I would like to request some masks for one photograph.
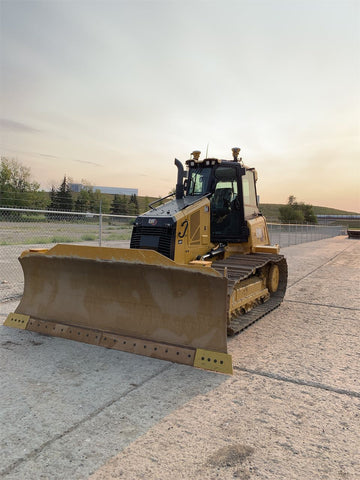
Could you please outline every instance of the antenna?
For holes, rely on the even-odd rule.
[[[208,158],[208,152],[209,144],[208,142],[206,150],[206,154],[205,158]]]

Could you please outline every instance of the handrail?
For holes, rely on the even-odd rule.
[[[153,206],[153,205],[166,199],[170,197],[175,196],[175,192],[172,193],[162,198],[158,199],[153,202],[149,204],[149,208],[154,209]]]

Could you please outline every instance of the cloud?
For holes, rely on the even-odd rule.
[[[53,155],[38,153],[32,153],[34,154],[42,157],[51,158],[57,159],[60,157]]]
[[[96,166],[101,166],[103,165],[94,162],[82,160],[73,159],[69,159],[70,161],[74,161],[75,162],[88,164]]]
[[[99,167],[104,165],[95,162],[77,159],[69,158],[62,156],[60,156],[48,154],[37,152],[25,150],[21,150],[9,148],[3,145],[6,151],[10,152],[10,151],[23,156],[33,156],[42,157],[55,160],[66,160],[72,162],[82,163],[91,165]]]
[[[0,126],[5,129],[13,131],[21,132],[26,133],[36,133],[40,132],[39,130],[32,127],[28,125],[8,119],[0,119]]]

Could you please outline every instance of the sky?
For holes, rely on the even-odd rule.
[[[256,168],[259,174],[258,191],[261,203],[286,203],[290,194],[306,203],[360,212],[360,2],[356,0],[55,0],[38,1],[0,0],[1,97],[0,102],[1,154],[18,161],[31,168],[32,177],[45,189],[59,185],[65,175],[74,181],[113,187],[138,188],[141,196],[165,196],[175,186],[177,175],[174,157],[185,163],[194,149],[202,150],[202,157],[231,158],[231,147],[238,146],[245,164]]]

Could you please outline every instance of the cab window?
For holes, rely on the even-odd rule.
[[[210,178],[211,172],[211,168],[198,168],[196,169],[191,169],[189,175],[189,180],[188,195],[205,195],[208,191],[208,186]]]
[[[244,205],[244,210],[245,218],[249,218],[255,215],[258,215],[259,212],[256,199],[255,181],[254,174],[253,170],[247,170],[245,175],[242,178],[242,182]]]
[[[235,168],[224,167],[220,166],[215,170],[216,185],[214,194],[213,198],[214,206],[218,203],[224,200],[230,203],[236,198],[238,193],[237,176],[237,172]]]

